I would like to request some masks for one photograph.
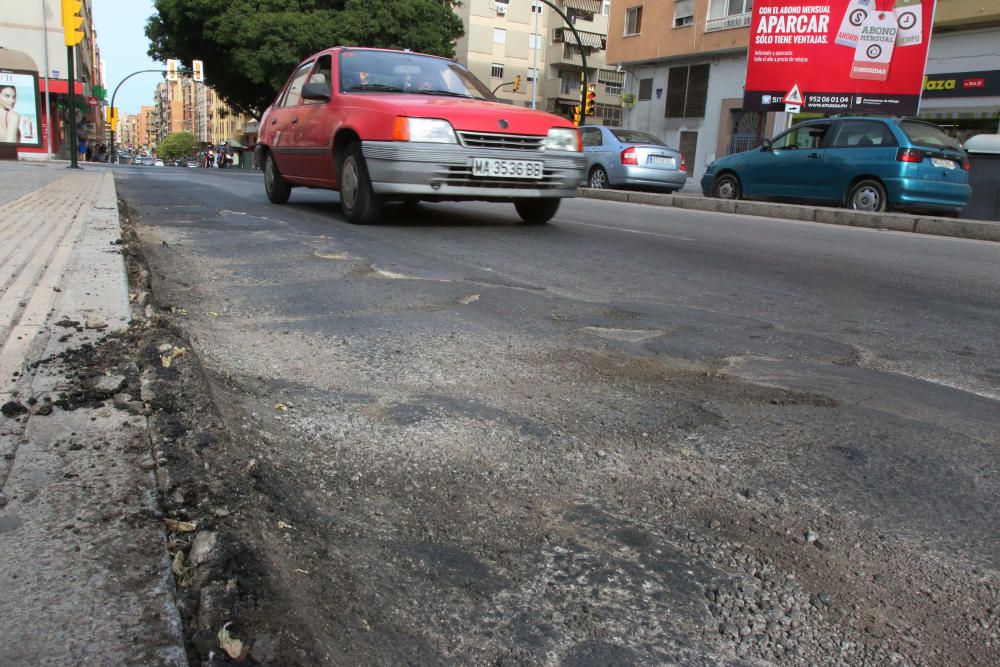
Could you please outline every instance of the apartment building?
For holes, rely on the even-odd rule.
[[[623,88],[624,114],[623,125],[651,133],[682,150],[694,181],[700,178],[706,165],[717,157],[752,148],[790,121],[783,113],[743,112],[742,103],[753,0],[615,0],[610,17],[607,61],[626,72]],[[994,0],[938,0],[926,71],[928,75],[921,104],[921,117],[937,122],[962,139],[977,132],[997,132],[1000,97],[1000,4]]]
[[[75,110],[83,135],[92,141],[103,141],[105,128],[103,117],[104,93],[103,68],[92,19],[92,0],[84,0],[82,10],[84,39],[74,49],[74,97],[69,94],[67,52],[64,42],[60,0],[40,0],[33,2],[3,0],[0,15],[0,70],[37,72],[37,83],[18,87],[18,107],[24,123],[21,135],[34,138],[17,149],[18,158],[27,159],[46,159],[51,146],[52,154],[65,159],[69,157],[69,114],[71,108]]]
[[[138,114],[136,136],[132,148],[138,149],[143,148],[148,149],[156,144],[158,140],[158,136],[156,130],[156,107],[152,105],[148,106],[141,106]]]
[[[575,37],[566,21],[549,6],[536,0],[470,0],[455,8],[464,23],[465,33],[456,45],[456,58],[491,88],[501,101],[549,111],[571,118],[574,107],[580,104],[583,80],[597,85],[596,114],[588,121],[618,124],[621,116],[620,89],[623,73],[607,67],[605,56],[611,0],[552,0],[573,25],[581,39],[586,60],[586,69]],[[521,90],[514,92],[510,85],[519,75],[522,83]]]

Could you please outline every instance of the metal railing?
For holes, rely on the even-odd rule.
[[[749,26],[751,22],[752,12],[744,12],[746,13],[736,14],[719,18],[709,19],[706,23],[705,32],[710,32],[717,31],[740,28]]]

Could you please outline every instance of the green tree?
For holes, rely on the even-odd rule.
[[[157,156],[164,159],[177,159],[196,154],[197,148],[197,143],[193,134],[189,132],[180,132],[171,134],[164,138],[157,146]]]
[[[146,34],[151,43],[148,55],[160,61],[176,57],[186,63],[198,58],[204,62],[206,82],[234,109],[257,116],[269,105],[296,65],[310,54],[335,45],[401,48],[453,58],[455,42],[463,33],[462,21],[455,12],[459,0],[155,0],[155,14],[147,21]]]

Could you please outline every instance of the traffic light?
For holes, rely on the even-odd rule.
[[[82,10],[83,4],[82,0],[62,0],[61,5],[61,9],[64,32],[64,42],[66,46],[74,46],[80,43],[84,36],[82,28],[84,18],[79,14]]]
[[[166,79],[169,81],[177,81],[178,79],[179,61],[175,59],[168,59],[166,63]]]
[[[199,82],[204,81],[204,73],[203,62],[200,60],[192,60],[192,70],[193,74],[192,77],[194,81]]]
[[[579,127],[581,118],[580,109],[580,105],[573,106],[573,121],[576,126]]]
[[[106,108],[107,119],[107,123],[114,129],[118,124],[117,107],[110,107],[110,106]]]
[[[586,115],[593,115],[595,111],[596,99],[596,88],[595,84],[588,84],[586,99],[586,105],[585,107]]]
[[[521,84],[521,75],[517,75],[513,83],[512,90],[513,92],[517,92],[520,90]]]

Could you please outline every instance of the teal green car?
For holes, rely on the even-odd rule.
[[[959,143],[935,125],[917,120],[873,117],[834,117],[803,122],[763,144],[759,149],[726,156],[710,163],[700,182],[704,195],[725,199],[756,198],[839,205],[858,210],[874,212],[910,209],[953,214],[965,207],[970,197],[969,160]]]

